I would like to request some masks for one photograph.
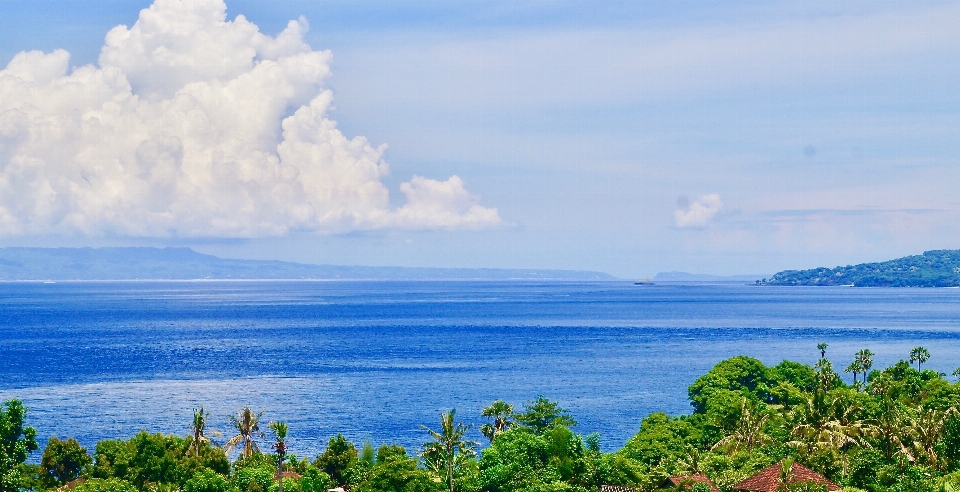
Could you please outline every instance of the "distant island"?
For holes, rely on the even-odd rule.
[[[910,256],[883,262],[803,270],[788,270],[777,273],[770,278],[755,281],[757,285],[802,286],[844,286],[869,287],[960,287],[960,250],[935,250],[925,252],[921,255]]]
[[[566,270],[502,269],[480,268],[436,268],[316,265],[279,261],[227,259],[196,252],[189,248],[114,247],[110,248],[0,248],[0,280],[184,280],[207,279],[302,279],[411,280],[617,280],[614,276],[601,272]]]

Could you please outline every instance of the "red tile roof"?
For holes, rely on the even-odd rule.
[[[782,461],[765,469],[733,486],[733,490],[749,491],[756,492],[775,492],[779,483],[782,467]],[[790,483],[807,482],[815,482],[825,484],[830,491],[840,491],[842,488],[813,471],[798,463],[793,463],[791,470],[792,475]]]
[[[713,492],[720,492],[719,488],[704,474],[695,474],[697,475],[685,476],[669,477],[661,484],[661,488],[679,486],[682,484],[687,484],[687,489],[692,488],[692,484],[689,482],[695,482],[704,483],[710,486]]]

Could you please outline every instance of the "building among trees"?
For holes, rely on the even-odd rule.
[[[801,483],[812,483],[825,485],[828,491],[839,491],[843,488],[832,482],[821,475],[798,463],[788,462],[788,470],[783,470],[784,461],[781,461],[734,485],[731,489],[739,491],[762,492],[776,492],[784,489],[780,486]]]

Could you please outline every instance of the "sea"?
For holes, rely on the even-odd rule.
[[[908,357],[911,348],[924,345],[932,355],[924,367],[950,374],[960,365],[960,289],[780,287],[727,284],[635,285],[631,282],[439,281],[207,281],[10,282],[0,283],[0,400],[21,399],[29,409],[28,420],[41,439],[74,437],[91,450],[98,440],[132,437],[139,431],[187,436],[193,410],[201,406],[210,414],[208,427],[230,438],[229,416],[245,406],[264,412],[260,422],[285,421],[290,428],[289,451],[303,458],[323,452],[330,437],[340,433],[359,445],[401,444],[413,455],[429,438],[424,426],[438,429],[441,413],[456,408],[457,419],[474,426],[468,435],[483,446],[481,409],[499,398],[519,409],[540,395],[560,404],[578,423],[574,430],[582,434],[599,433],[604,450],[618,450],[638,429],[643,418],[653,412],[690,413],[687,387],[722,359],[743,354],[773,365],[785,359],[812,364],[819,358],[818,343],[828,343],[827,356],[839,371],[848,365],[856,351],[866,348],[875,352],[875,369]]]

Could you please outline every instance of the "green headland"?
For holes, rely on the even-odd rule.
[[[769,278],[755,281],[759,285],[800,286],[844,286],[867,287],[955,287],[960,286],[960,250],[932,250],[919,255],[909,256],[882,262],[802,270],[787,270],[779,272]]]

